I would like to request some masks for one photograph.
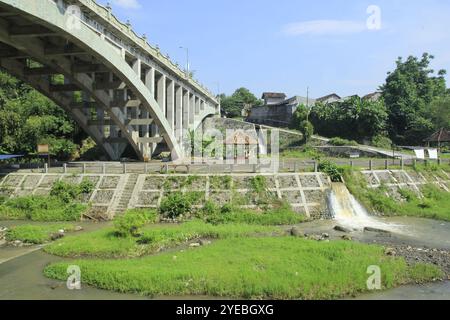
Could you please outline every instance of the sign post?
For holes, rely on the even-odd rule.
[[[47,155],[48,159],[48,166],[50,169],[50,153],[49,149],[50,149],[48,144],[40,144],[37,146],[38,154],[41,155]]]

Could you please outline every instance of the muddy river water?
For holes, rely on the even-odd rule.
[[[39,247],[23,248],[0,247],[0,299],[76,300],[124,300],[149,299],[138,295],[115,293],[84,286],[81,290],[69,291],[64,283],[43,277],[42,271],[47,264],[54,262],[61,261],[62,259],[44,253]],[[444,249],[450,249],[450,223],[423,219],[397,217],[380,219],[379,221],[395,227],[389,238],[390,242],[418,247]],[[438,299],[450,300],[450,281],[418,286],[414,285],[397,288],[392,290],[362,295],[356,298],[365,300],[388,299],[408,299],[415,300]],[[297,226],[305,233],[328,233],[332,239],[342,235],[332,229],[336,225],[336,221],[317,221]],[[357,231],[351,234],[354,239],[360,241],[368,243],[382,243],[386,239],[382,239],[376,234]],[[106,225],[82,224],[86,231],[91,231],[105,226]],[[159,297],[163,299],[172,299],[177,298],[202,300],[210,297]],[[1,226],[10,226],[20,224],[16,222],[1,222]]]

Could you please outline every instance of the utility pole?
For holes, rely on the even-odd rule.
[[[307,122],[309,122],[309,115],[310,111],[309,106],[309,85],[307,88],[307,106],[306,104],[307,112]]]

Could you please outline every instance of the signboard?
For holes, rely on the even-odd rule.
[[[43,145],[38,145],[37,147],[39,155],[40,154],[49,154],[49,145],[47,144],[41,144]]]

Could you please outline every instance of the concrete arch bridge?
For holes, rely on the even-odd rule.
[[[0,0],[0,67],[38,90],[64,109],[96,142],[112,160],[119,160],[127,147],[131,147],[140,160],[149,159],[158,147],[170,151],[173,162],[183,158],[183,141],[188,130],[196,129],[206,117],[220,115],[220,106],[214,95],[184,72],[157,48],[149,45],[145,36],[140,37],[133,32],[129,23],[123,24],[112,15],[111,8],[101,6],[92,0]]]

